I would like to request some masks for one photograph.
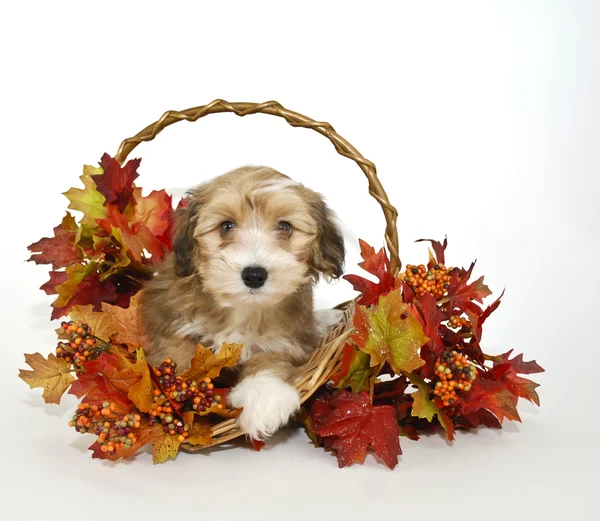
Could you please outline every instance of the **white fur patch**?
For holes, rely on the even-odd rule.
[[[299,183],[290,179],[283,178],[271,181],[264,184],[259,188],[255,192],[255,194],[262,194],[282,191],[288,188],[298,186]]]
[[[335,326],[342,320],[344,313],[342,310],[332,309],[315,310],[316,327],[319,338],[324,338],[325,336],[332,327]]]
[[[233,388],[229,396],[229,401],[232,406],[238,408],[242,407],[243,411],[238,418],[238,424],[245,433],[253,439],[260,440],[269,437],[288,422],[290,418],[300,407],[300,399],[296,389],[268,371],[261,371],[255,375],[246,378],[239,384]]]

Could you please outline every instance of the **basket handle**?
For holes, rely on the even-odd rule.
[[[218,99],[206,105],[192,108],[181,111],[166,111],[159,120],[145,128],[133,137],[125,139],[121,144],[115,158],[121,165],[140,142],[153,140],[163,129],[172,124],[182,120],[193,122],[209,114],[227,112],[231,112],[239,116],[245,116],[250,114],[261,113],[282,117],[292,126],[312,129],[327,137],[332,143],[338,153],[355,161],[368,179],[369,193],[380,205],[383,211],[386,222],[385,238],[390,255],[391,271],[395,277],[402,267],[398,252],[398,239],[396,222],[397,218],[397,210],[390,203],[386,193],[378,178],[375,165],[364,157],[347,141],[339,135],[329,123],[319,122],[285,108],[275,101],[269,101],[262,103],[239,102],[231,103]]]

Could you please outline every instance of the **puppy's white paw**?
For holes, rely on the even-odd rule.
[[[238,418],[238,423],[241,429],[253,439],[260,440],[270,436],[288,422],[290,418],[300,407],[300,399],[296,389],[268,371],[261,371],[255,375],[246,378],[233,388],[229,396],[229,401],[232,406],[238,408],[242,407],[243,411]]]
[[[320,338],[324,338],[330,328],[338,324],[342,320],[344,313],[342,310],[334,309],[324,309],[315,311],[315,315],[316,323],[317,333]]]

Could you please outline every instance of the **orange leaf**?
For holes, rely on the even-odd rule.
[[[31,388],[42,387],[44,390],[42,395],[46,403],[60,403],[61,396],[74,380],[71,370],[71,364],[63,359],[57,358],[54,354],[50,354],[46,360],[39,352],[32,354],[25,354],[25,361],[33,370],[20,370],[19,377],[27,383]]]
[[[145,354],[143,349],[138,349],[136,353],[137,358],[136,363],[131,367],[137,372],[141,372],[142,377],[136,384],[132,386],[128,393],[128,397],[141,412],[147,412],[155,406],[153,393],[154,387],[150,373],[150,369],[146,361]]]
[[[180,376],[180,377],[195,380],[200,380],[207,377],[213,379],[218,377],[223,367],[235,366],[242,352],[243,345],[234,343],[230,344],[224,343],[216,355],[198,343],[193,359],[191,361],[191,368]]]

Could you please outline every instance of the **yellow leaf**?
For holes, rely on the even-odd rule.
[[[40,387],[44,389],[43,393],[43,397],[46,403],[60,403],[61,397],[65,391],[74,380],[74,378],[71,374],[71,364],[60,358],[57,358],[54,354],[50,354],[46,360],[39,352],[32,354],[25,354],[25,362],[34,370],[20,370],[19,377],[27,383],[32,388]]]
[[[136,354],[137,358],[135,364],[131,365],[133,370],[142,374],[142,378],[135,384],[131,388],[128,393],[128,397],[136,406],[141,412],[147,412],[155,406],[153,391],[153,385],[148,364],[146,360],[144,350],[142,349],[137,349]]]
[[[180,444],[177,438],[177,435],[171,435],[168,433],[164,433],[162,425],[157,424],[147,430],[144,436],[144,443],[152,443],[153,464],[162,463],[170,459],[175,459],[178,453]]]
[[[200,380],[206,377],[213,379],[219,375],[223,367],[235,366],[242,352],[243,345],[234,343],[230,344],[224,343],[216,355],[201,345],[197,345],[194,356],[191,362],[191,368],[180,376],[184,378],[195,380]]]
[[[210,445],[212,441],[212,430],[207,419],[203,418],[195,418],[192,410],[183,414],[184,423],[189,426],[189,435],[185,440],[185,442],[193,445]]]

